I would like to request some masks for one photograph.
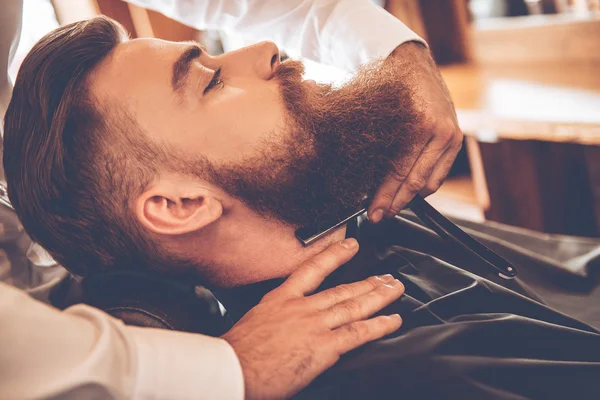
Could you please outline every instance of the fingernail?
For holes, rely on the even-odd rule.
[[[381,280],[386,283],[391,281],[395,278],[390,274],[387,274],[379,276],[380,280]]]
[[[402,288],[405,286],[397,279],[393,279],[395,280],[391,283],[394,287],[399,288],[403,287]]]
[[[349,238],[340,242],[341,246],[347,249],[353,249],[357,247],[358,246],[358,242],[353,238]]]
[[[391,318],[399,321],[402,322],[402,319],[400,315],[398,314],[393,314],[391,315],[387,316]]]
[[[370,221],[374,223],[378,223],[383,218],[384,210],[382,209],[377,209],[372,213],[372,218],[371,216]]]

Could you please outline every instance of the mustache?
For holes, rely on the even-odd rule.
[[[277,80],[281,83],[284,82],[301,82],[303,76],[305,72],[305,66],[301,61],[289,59],[279,64],[272,77]]]

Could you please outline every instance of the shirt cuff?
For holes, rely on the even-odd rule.
[[[339,2],[325,27],[321,37],[324,42],[322,48],[327,50],[321,55],[323,63],[330,64],[348,71],[356,70],[362,64],[389,56],[400,44],[411,41],[417,41],[427,46],[426,42],[402,22],[382,8],[368,1],[360,1],[351,0]]]
[[[137,376],[133,399],[203,399],[244,400],[244,381],[241,366],[233,349],[225,340],[202,335],[148,328],[141,328],[128,326],[129,330],[137,351]]]

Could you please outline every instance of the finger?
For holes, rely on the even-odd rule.
[[[378,316],[368,320],[355,322],[341,327],[334,331],[336,348],[340,355],[345,353],[371,341],[379,339],[396,331],[402,324],[402,318],[397,314],[387,316]]]
[[[378,276],[374,276],[364,280],[354,283],[341,285],[311,296],[311,304],[320,310],[324,310],[344,301],[367,293],[377,288],[383,284],[388,283],[394,280],[393,276],[388,274],[389,275]]]
[[[323,251],[303,263],[277,290],[287,296],[294,297],[303,296],[312,292],[317,289],[324,279],[336,269],[348,261],[355,255],[358,250],[358,242],[354,238],[349,238],[334,244]]]
[[[447,149],[439,163],[435,167],[424,189],[423,188],[420,193],[424,198],[437,191],[441,186],[449,173],[456,158],[462,147],[463,139],[463,134],[460,132],[452,146]]]
[[[324,321],[327,326],[333,329],[349,323],[365,319],[372,315],[399,298],[404,292],[404,287],[401,282],[397,280],[393,280],[390,284],[383,284],[374,290],[362,295],[352,298],[335,305],[324,312]]]
[[[413,166],[426,146],[427,142],[426,140],[422,144],[418,144],[412,152],[403,159],[401,163],[396,163],[392,172],[386,178],[383,183],[376,192],[369,207],[368,213],[368,217],[371,222],[377,223],[382,219],[389,208],[390,208],[395,197],[402,184],[408,176]]]
[[[438,138],[434,138],[427,146],[421,154],[410,172],[407,178],[402,184],[385,215],[387,217],[391,217],[398,214],[425,186],[439,161],[451,143],[447,139],[445,135]]]

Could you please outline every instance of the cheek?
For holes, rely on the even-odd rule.
[[[241,157],[256,154],[257,149],[261,147],[265,139],[270,139],[273,134],[280,134],[284,119],[284,108],[277,91],[267,87],[252,91],[233,87],[229,88],[225,87],[203,110],[199,118],[204,122],[199,122],[206,137],[203,141],[207,157],[213,161],[219,162],[236,161]]]

